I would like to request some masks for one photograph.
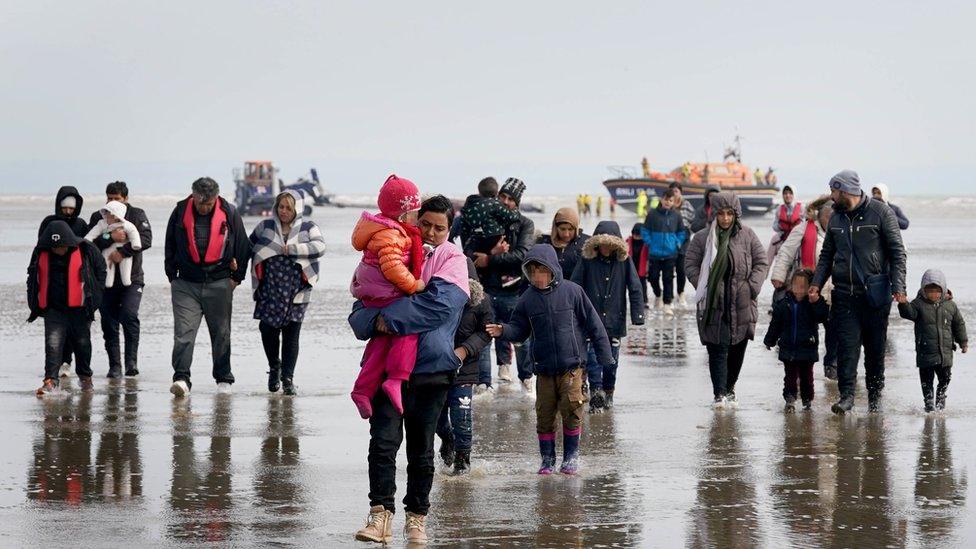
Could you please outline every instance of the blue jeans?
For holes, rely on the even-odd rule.
[[[529,342],[510,344],[499,339],[495,339],[495,348],[498,365],[512,363],[512,345],[514,348],[518,377],[521,380],[531,379],[534,373],[529,353]],[[490,295],[497,323],[509,323],[518,300],[518,295]]]
[[[470,452],[472,444],[473,422],[472,404],[473,388],[469,383],[464,385],[456,385],[451,388],[437,424],[437,434],[443,440],[453,440],[456,450]]]
[[[492,385],[491,360],[491,345],[486,345],[482,350],[478,357],[479,373],[478,383],[481,384]]]
[[[614,364],[610,365],[602,365],[598,364],[596,353],[592,344],[588,344],[587,376],[591,393],[596,390],[600,389],[607,390],[614,390],[616,379],[617,363],[619,356],[620,342],[619,338],[610,338],[612,356],[614,360]]]

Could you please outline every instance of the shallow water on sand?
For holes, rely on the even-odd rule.
[[[432,494],[431,534],[443,546],[629,547],[634,546],[970,546],[976,539],[976,512],[967,473],[976,466],[976,382],[971,355],[958,355],[946,413],[922,414],[910,323],[891,317],[885,414],[867,415],[862,397],[854,414],[841,418],[828,413],[837,388],[818,374],[813,412],[782,414],[782,369],[774,353],[751,344],[737,391],[739,408],[712,411],[706,359],[689,312],[671,319],[654,315],[625,341],[614,412],[588,417],[583,430],[583,469],[578,477],[538,477],[533,405],[516,390],[504,386],[492,400],[475,400],[474,472],[466,478],[452,478],[439,468]],[[264,390],[266,368],[246,286],[236,292],[233,335],[235,394],[218,396],[209,380],[209,345],[202,333],[198,342],[194,394],[175,403],[169,394],[172,317],[162,263],[163,230],[170,206],[148,202],[157,233],[156,248],[146,253],[147,285],[142,307],[141,377],[119,382],[105,381],[106,361],[97,324],[93,328],[96,393],[82,396],[71,378],[60,394],[39,400],[32,395],[42,373],[42,324],[25,325],[24,270],[44,204],[0,202],[0,296],[6,305],[0,313],[4,366],[0,371],[0,422],[6,443],[0,449],[0,542],[4,547],[63,543],[68,535],[80,546],[193,545],[210,541],[234,544],[349,546],[367,511],[366,426],[347,397],[362,349],[345,324],[348,278],[358,258],[347,245],[356,210],[317,210],[314,215],[325,233],[330,248],[304,329],[296,377],[300,397],[269,396]],[[971,218],[903,203],[913,225],[904,235],[909,249],[909,285],[914,289],[924,268],[942,267],[973,330],[976,278],[968,274],[976,255]],[[769,220],[749,221],[767,241]],[[401,453],[399,487],[405,487],[405,460]],[[536,225],[548,229],[548,216],[538,216]],[[620,215],[625,233],[634,218]]]

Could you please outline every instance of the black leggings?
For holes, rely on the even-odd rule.
[[[261,320],[259,327],[265,352],[269,363],[269,367],[276,369],[280,368],[280,379],[293,379],[294,371],[299,351],[299,338],[302,322],[290,322],[279,328],[275,328]]]

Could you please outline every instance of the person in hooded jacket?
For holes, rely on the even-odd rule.
[[[648,308],[647,279],[649,258],[648,257],[648,250],[643,240],[642,233],[643,223],[634,223],[631,233],[627,240],[628,254],[632,263],[633,263],[639,278],[645,310]]]
[[[674,201],[680,191],[669,189],[662,198],[658,206],[648,213],[642,229],[642,237],[648,249],[649,265],[648,269],[650,285],[656,298],[656,308],[663,308],[664,314],[673,315],[673,310],[675,265],[682,252],[688,233],[679,212],[674,210]]]
[[[63,186],[56,192],[54,213],[45,217],[41,222],[38,229],[38,239],[42,236],[48,225],[55,220],[61,220],[67,223],[75,235],[83,238],[88,231],[88,227],[80,216],[84,200],[75,187],[71,186]],[[66,377],[70,376],[73,348],[70,339],[63,347],[63,355],[58,377]]]
[[[311,291],[319,276],[319,260],[325,253],[325,242],[317,223],[303,218],[305,197],[300,191],[288,189],[275,198],[273,218],[262,220],[249,235],[252,246],[251,277],[255,303],[254,318],[258,320],[263,345],[269,365],[268,391],[276,393],[281,386],[285,395],[296,395],[293,379],[299,351],[299,337],[304,316],[311,299]]]
[[[772,223],[773,235],[768,250],[769,261],[772,262],[776,255],[780,247],[795,227],[802,223],[804,210],[802,203],[795,196],[795,188],[789,185],[785,185],[782,190],[781,194],[783,202],[777,210]]]
[[[711,204],[710,197],[714,194],[720,192],[720,188],[716,186],[709,186],[704,193],[702,205],[696,210],[694,219],[690,226],[691,233],[696,233],[704,229],[709,226],[713,218],[714,213]]]
[[[864,347],[865,384],[868,391],[869,412],[880,412],[883,389],[888,321],[892,300],[905,295],[906,255],[896,216],[886,204],[875,200],[862,191],[857,172],[845,169],[832,177],[829,183],[835,211],[829,222],[810,292],[813,301],[827,280],[833,281],[831,322],[835,322],[838,338],[838,386],[841,397],[832,407],[833,413],[844,414],[853,408],[860,349]]]
[[[138,375],[138,350],[140,335],[139,311],[144,288],[143,253],[152,246],[152,230],[145,211],[128,203],[128,185],[122,181],[115,181],[106,186],[106,202],[120,202],[125,206],[124,219],[135,225],[141,245],[138,249],[133,246],[124,230],[117,229],[92,240],[95,246],[103,251],[111,247],[117,248],[107,257],[107,262],[120,263],[126,259],[131,259],[131,285],[125,286],[121,283],[119,269],[115,270],[115,282],[105,290],[99,312],[105,347],[109,362],[109,379],[122,376],[124,359],[124,374],[129,377]],[[88,228],[94,228],[102,218],[100,210],[92,213]],[[120,351],[120,326],[124,339],[124,356]]]
[[[220,393],[230,393],[234,378],[231,369],[231,324],[233,292],[246,276],[251,244],[239,213],[233,204],[219,196],[219,184],[211,178],[203,177],[193,182],[191,195],[177,203],[169,219],[166,232],[164,268],[171,285],[171,297],[174,315],[173,380],[170,390],[177,398],[188,395],[191,389],[191,367],[194,347],[201,320],[206,319],[212,346],[212,374]]]
[[[585,243],[590,237],[580,230],[580,222],[578,213],[572,208],[559,208],[554,217],[550,234],[541,236],[536,242],[540,244],[549,244],[555,249],[559,262],[565,276],[570,278],[580,260],[580,256]]]
[[[675,264],[675,272],[677,296],[677,305],[684,308],[687,304],[685,293],[685,285],[687,280],[684,268],[684,261],[688,246],[692,235],[691,228],[694,223],[696,215],[696,210],[692,204],[684,198],[682,185],[677,182],[672,182],[668,187],[675,192],[673,200],[673,209],[680,214],[686,232],[686,236],[677,256]],[[707,175],[708,169],[707,164],[705,169]],[[707,177],[703,183],[707,184]]]
[[[914,322],[916,357],[926,413],[945,408],[947,389],[950,381],[953,361],[953,352],[958,344],[963,354],[968,352],[968,338],[964,319],[952,298],[952,293],[948,289],[945,275],[938,269],[929,269],[923,275],[920,289],[916,298],[910,302],[905,296],[900,297],[898,308],[901,317]],[[938,386],[933,396],[933,382],[936,375],[938,379]]]
[[[901,208],[889,201],[890,194],[889,187],[885,184],[880,183],[873,186],[872,191],[872,198],[880,201],[888,205],[896,216],[900,230],[907,230],[910,224],[909,220]]]
[[[733,192],[720,192],[710,195],[711,207],[714,218],[707,229],[695,234],[686,256],[686,271],[689,280],[696,289],[695,297],[698,328],[701,341],[707,348],[715,407],[724,407],[726,403],[736,404],[735,386],[741,370],[748,341],[754,338],[757,315],[757,299],[768,270],[768,261],[763,245],[752,229],[740,223],[742,212],[739,198]]]
[[[602,221],[597,226],[592,237],[584,245],[582,253],[583,258],[574,272],[571,280],[581,286],[596,310],[610,339],[613,360],[612,364],[600,364],[593,344],[588,344],[587,374],[590,391],[590,411],[595,412],[605,408],[612,408],[616,381],[617,361],[619,357],[620,340],[627,335],[627,306],[629,297],[631,322],[635,325],[644,325],[644,303],[638,273],[629,257],[627,245],[622,238],[618,223],[612,221]]]
[[[453,475],[462,475],[470,472],[470,458],[472,443],[474,418],[472,406],[473,388],[480,380],[479,359],[483,349],[488,349],[492,339],[485,330],[485,326],[494,322],[494,312],[479,281],[473,262],[468,257],[468,270],[470,297],[465,305],[455,337],[455,352],[462,363],[446,401],[438,422],[437,433],[441,440],[440,455],[447,466],[453,466]]]
[[[523,272],[531,286],[520,296],[509,321],[504,324],[489,324],[486,329],[490,335],[504,341],[523,341],[531,336],[533,340],[533,364],[536,375],[536,400],[537,430],[542,463],[538,474],[547,475],[553,473],[556,463],[555,434],[557,415],[561,416],[563,429],[563,459],[560,472],[571,475],[578,472],[579,443],[586,397],[584,387],[587,339],[594,345],[600,365],[614,362],[608,337],[599,315],[581,287],[572,281],[565,280],[552,246],[539,244],[530,249],[523,263]]]
[[[91,353],[90,327],[102,298],[106,273],[105,263],[100,252],[90,243],[79,237],[65,220],[57,219],[47,224],[35,247],[28,267],[27,298],[30,311],[29,323],[40,317],[44,317],[45,339],[45,367],[43,383],[36,391],[37,397],[56,391],[59,384],[59,371],[65,346],[69,340],[76,354],[76,370],[82,391],[89,392],[93,390],[90,365]]]

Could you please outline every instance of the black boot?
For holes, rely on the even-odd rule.
[[[606,403],[606,399],[604,391],[601,389],[595,389],[590,399],[590,405],[589,409],[590,413],[597,413],[601,412],[604,407]]]
[[[922,389],[925,412],[931,412],[935,410],[935,404],[934,393],[932,385],[924,382],[922,384]]]
[[[268,381],[268,390],[273,393],[278,391],[280,387],[280,367],[276,364],[271,366],[270,364],[268,374],[269,374]]]
[[[605,409],[609,409],[613,408],[614,403],[613,402],[614,393],[614,389],[609,389],[605,391]]]
[[[455,455],[453,475],[458,476],[465,475],[470,472],[470,451],[458,450]]]
[[[442,459],[447,466],[450,467],[454,465],[456,456],[453,439],[446,439],[442,441],[439,452]]]
[[[881,412],[881,396],[882,396],[880,391],[875,391],[873,392],[869,392],[868,399],[869,397],[868,410],[871,413],[877,413]]]
[[[107,376],[107,378],[114,379],[122,377],[122,371],[121,366],[117,365],[113,366],[110,366]]]
[[[134,377],[139,375],[139,371],[137,367],[133,367],[131,368],[127,368],[125,371],[125,376],[130,377]]]
[[[292,378],[282,378],[281,381],[283,389],[283,394],[288,396],[292,396],[296,395],[296,391],[293,382]]]
[[[854,406],[854,395],[843,395],[839,401],[833,405],[831,409],[833,413],[838,414],[844,414],[852,410]]]
[[[785,396],[785,400],[784,413],[791,413],[795,412],[796,407],[795,406],[795,402],[796,398],[792,395]]]
[[[835,381],[838,379],[837,369],[836,365],[832,364],[824,364],[824,374],[826,378]]]

